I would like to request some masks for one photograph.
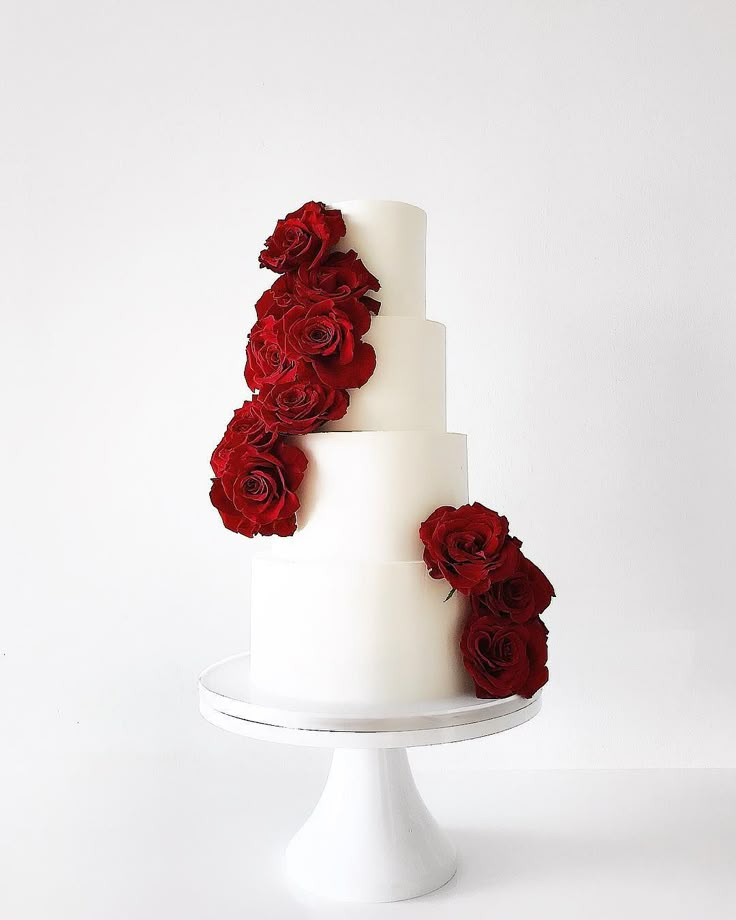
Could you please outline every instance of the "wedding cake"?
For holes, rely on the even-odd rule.
[[[292,538],[273,542],[272,556],[253,560],[251,619],[251,676],[259,686],[288,695],[326,701],[399,702],[450,696],[469,686],[458,648],[462,619],[461,596],[445,601],[447,586],[428,577],[417,527],[436,506],[467,502],[467,452],[465,435],[446,432],[445,393],[445,327],[425,317],[425,256],[426,214],[418,208],[398,202],[347,201],[334,206],[342,212],[347,230],[342,247],[355,250],[380,283],[380,309],[365,338],[376,350],[376,370],[366,384],[352,393],[348,414],[320,431],[294,439],[310,460],[297,514],[298,529]]]
[[[508,520],[477,503],[468,506],[466,435],[446,431],[445,326],[425,318],[426,215],[420,208],[402,202],[355,200],[327,206],[313,201],[279,221],[261,256],[261,264],[280,275],[256,306],[258,319],[249,337],[245,378],[255,395],[235,415],[213,457],[212,500],[227,527],[248,536],[271,536],[253,562],[251,609],[251,682],[261,690],[306,702],[401,704],[452,697],[475,690],[479,696],[532,695],[546,680],[546,630],[538,616],[554,594],[548,580],[520,551],[521,541],[508,535]]]

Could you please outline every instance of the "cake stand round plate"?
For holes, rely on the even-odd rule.
[[[330,704],[313,705],[261,691],[250,683],[250,658],[247,653],[234,656],[207,668],[199,677],[200,711],[207,720],[222,729],[259,740],[334,749],[332,766],[322,795],[312,814],[286,848],[287,875],[297,887],[325,897],[343,901],[376,902],[402,900],[430,892],[449,881],[456,871],[455,849],[427,809],[415,785],[406,753],[408,747],[470,740],[513,728],[533,718],[541,709],[541,691],[529,700],[516,696],[500,700],[478,700],[471,694],[402,706]]]

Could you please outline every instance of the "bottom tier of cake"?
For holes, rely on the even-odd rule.
[[[300,561],[262,557],[253,560],[251,619],[251,680],[260,688],[283,696],[310,701],[358,703],[403,703],[444,698],[472,689],[459,654],[459,638],[466,612],[466,600],[457,594],[445,602],[448,590],[447,582],[430,579],[423,561],[392,562]]]

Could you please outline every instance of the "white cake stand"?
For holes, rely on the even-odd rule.
[[[408,747],[469,740],[513,728],[533,718],[541,709],[541,693],[528,700],[517,696],[501,700],[479,700],[470,695],[398,707],[325,705],[314,711],[298,701],[277,697],[250,686],[250,655],[240,654],[215,664],[203,672],[199,679],[200,709],[206,719],[220,728],[258,740],[334,749],[330,772],[323,792],[313,812],[286,848],[287,875],[298,887],[321,896],[341,901],[382,902],[414,898],[444,885],[456,872],[455,849],[426,807],[414,783],[406,752]]]

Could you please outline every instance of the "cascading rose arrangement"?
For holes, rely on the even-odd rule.
[[[542,571],[521,552],[522,541],[509,535],[508,519],[479,503],[457,507],[444,506],[437,509],[420,525],[419,534],[424,547],[424,561],[432,578],[446,580],[452,590],[467,596],[468,612],[460,643],[464,666],[473,680],[479,698],[501,698],[514,694],[531,698],[547,681],[547,629],[540,617],[555,595],[553,587]]]
[[[381,287],[354,251],[342,252],[334,248],[347,232],[341,211],[312,200],[278,222],[259,257],[260,265],[279,274],[255,305],[257,319],[249,334],[246,350],[245,380],[253,395],[236,410],[210,460],[215,475],[209,495],[226,528],[247,537],[295,534],[299,487],[307,471],[307,458],[287,437],[310,433],[346,416],[350,402],[349,390],[363,386],[375,372],[376,356],[372,345],[362,341],[381,305],[367,294]],[[509,535],[508,519],[477,502],[459,507],[441,506],[420,525],[419,536],[424,546],[424,561],[432,579],[445,579],[451,588],[467,598],[466,620],[459,645],[463,663],[473,680],[478,698],[501,698],[516,694],[531,698],[547,681],[547,630],[540,617],[555,595],[547,576],[521,552],[522,541]]]
[[[368,291],[379,291],[379,281],[367,270],[354,251],[340,252],[332,249],[347,232],[341,211],[310,201],[278,222],[259,257],[260,265],[280,275],[256,303],[257,320],[247,339],[245,379],[253,394],[234,415],[210,460],[215,475],[209,495],[226,528],[249,537],[260,535],[290,536],[296,531],[297,491],[306,471],[307,459],[301,450],[283,440],[286,436],[318,431],[325,423],[343,418],[349,407],[349,389],[363,387],[375,370],[374,348],[362,340],[381,304],[366,295]]]

